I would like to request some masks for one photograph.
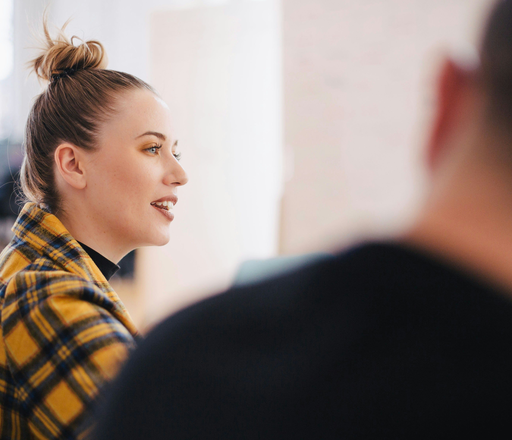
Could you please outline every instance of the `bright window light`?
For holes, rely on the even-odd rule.
[[[0,82],[6,78],[11,74],[13,67],[13,45],[12,24],[13,4],[13,0],[0,0]]]

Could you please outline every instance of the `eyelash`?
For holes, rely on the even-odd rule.
[[[151,154],[156,155],[154,154],[159,154],[157,153],[162,147],[162,145],[155,145],[151,147],[150,147],[145,150],[146,151],[150,152],[150,150],[156,149],[157,151]],[[176,154],[173,153],[173,155],[177,161],[180,161],[181,159],[181,152]]]

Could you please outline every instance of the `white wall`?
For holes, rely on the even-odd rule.
[[[461,47],[473,42],[481,25],[483,14],[492,2],[487,0],[283,0],[283,39],[284,139],[289,171],[283,200],[281,250],[288,253],[335,249],[364,236],[380,236],[398,231],[413,217],[424,189],[423,154],[424,123],[433,99],[427,92],[432,90],[432,76],[438,55],[445,46]]]
[[[171,243],[163,248],[146,248],[140,255],[148,315],[154,319],[229,285],[238,266],[244,259],[269,257],[277,253],[280,199],[281,195],[281,141],[279,12],[274,1],[254,2],[236,2],[227,5],[198,7],[187,10],[160,10],[153,13],[151,19],[152,81],[170,107],[175,125],[175,136],[180,140],[183,156],[182,163],[189,175],[189,183],[179,190],[180,200],[175,209],[176,217],[171,227]]]
[[[34,51],[30,48],[34,47],[35,43],[31,33],[31,24],[39,22],[44,8],[44,3],[39,0],[16,0],[14,3],[13,17],[14,21],[14,36],[13,34],[14,45],[13,83],[14,87],[12,99],[13,125],[12,135],[13,140],[20,140],[22,136],[27,117],[35,96],[40,92],[40,87],[34,75],[29,78],[26,62],[34,57]]]
[[[105,45],[109,58],[109,68],[128,72],[146,81],[150,80],[150,15],[152,10],[165,8],[186,9],[213,4],[222,4],[236,1],[250,2],[255,0],[86,0],[14,0],[14,9],[15,76],[16,80],[15,91],[16,119],[15,138],[21,135],[33,97],[41,90],[33,76],[27,80],[27,72],[25,64],[32,56],[33,52],[30,48],[34,46],[34,40],[31,33],[32,29],[40,33],[44,7],[49,5],[50,19],[53,24],[60,27],[71,17],[73,18],[67,29],[70,35],[75,35],[87,39],[97,39]]]

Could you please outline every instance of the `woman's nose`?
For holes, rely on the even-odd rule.
[[[184,169],[180,163],[175,159],[173,159],[169,172],[165,177],[164,182],[167,185],[171,185],[180,186],[185,185],[188,181],[188,177]]]

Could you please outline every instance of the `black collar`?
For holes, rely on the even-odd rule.
[[[112,276],[120,269],[120,266],[116,264],[109,260],[99,253],[81,242],[78,242],[80,245],[86,252],[94,262],[108,282]]]

